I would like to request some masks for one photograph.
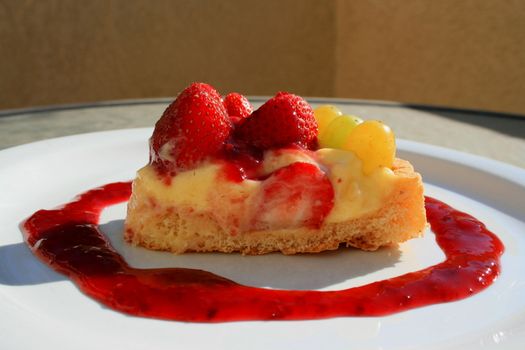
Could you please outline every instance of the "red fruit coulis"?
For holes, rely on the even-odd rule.
[[[339,291],[314,291],[274,290],[245,286],[206,271],[184,268],[138,269],[130,267],[112,247],[98,227],[99,216],[104,207],[128,200],[131,192],[130,182],[110,184],[84,193],[72,202],[58,209],[38,211],[23,223],[25,240],[36,256],[55,270],[70,277],[83,292],[112,309],[138,316],[193,322],[216,322],[250,320],[292,320],[315,319],[344,316],[382,316],[422,306],[462,299],[487,288],[498,276],[500,269],[499,258],[504,248],[500,240],[475,218],[433,198],[426,198],[427,215],[438,244],[446,255],[445,261],[422,270],[361,286]]]

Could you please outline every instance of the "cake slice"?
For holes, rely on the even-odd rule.
[[[196,83],[185,89],[167,109],[156,125],[151,139],[150,162],[139,171],[133,185],[125,226],[125,239],[130,243],[151,249],[175,252],[240,252],[244,254],[263,254],[276,251],[289,254],[337,249],[341,244],[367,250],[374,250],[382,246],[399,243],[421,235],[426,225],[422,180],[407,161],[395,158],[395,143],[392,132],[384,124],[343,115],[333,107],[322,107],[314,112],[302,98],[288,93],[279,93],[254,112],[248,101],[240,94],[228,94],[224,99],[208,84]]]

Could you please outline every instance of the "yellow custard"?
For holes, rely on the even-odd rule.
[[[258,211],[251,205],[261,189],[263,181],[246,179],[240,182],[231,181],[221,175],[223,164],[215,162],[208,162],[195,169],[178,173],[168,183],[158,176],[153,166],[147,165],[139,171],[133,185],[133,191],[165,206],[172,206],[181,210],[195,212],[205,212],[214,216],[217,221],[227,226],[236,221],[240,227],[249,220],[246,219]],[[334,190],[334,206],[324,222],[331,223],[342,222],[378,209],[385,197],[389,195],[396,179],[393,171],[385,167],[378,168],[369,175],[364,174],[360,160],[350,151],[331,149],[321,149],[315,152],[305,152],[295,149],[283,149],[276,151],[269,151],[265,154],[262,166],[265,175],[296,162],[306,162],[318,166],[329,178]]]

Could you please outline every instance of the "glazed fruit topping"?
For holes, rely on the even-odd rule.
[[[298,96],[284,92],[280,92],[265,103],[243,122],[236,131],[236,137],[243,142],[257,148],[264,150],[274,148],[284,147],[292,144],[296,144],[306,148],[314,148],[317,142],[318,126],[311,107],[304,99]]]
[[[232,120],[233,124],[237,124],[249,116],[254,111],[252,106],[246,97],[238,93],[233,92],[225,96],[224,101],[224,105],[231,120]]]
[[[232,130],[232,125],[221,97],[215,89],[208,84],[200,83],[195,83],[183,90],[173,103],[169,105],[162,116],[156,124],[151,140],[151,150],[150,155],[151,161],[161,172],[172,173],[193,168],[204,159],[215,154],[222,149]]]
[[[255,216],[252,223],[252,229],[257,230],[286,228],[306,226],[316,228],[320,227],[324,219],[332,209],[334,202],[334,190],[328,177],[316,166],[310,163],[296,162],[276,171],[267,179],[263,183],[263,189],[260,195],[256,200],[256,207],[258,211]]]
[[[156,125],[151,140],[150,162],[162,173],[174,176],[177,172],[196,168],[205,158],[226,159],[238,169],[236,179],[255,176],[262,153],[268,150],[293,146],[313,150],[319,148],[335,148],[354,152],[362,162],[364,174],[369,174],[380,167],[392,167],[395,156],[395,138],[391,129],[383,123],[372,120],[364,121],[356,116],[345,115],[334,106],[326,105],[313,110],[303,98],[286,92],[279,92],[255,111],[249,101],[243,95],[234,92],[227,95],[222,99],[218,92],[208,84],[194,83],[184,90],[166,110]],[[248,166],[254,169],[244,169]]]
[[[333,148],[351,151],[361,160],[364,174],[370,174],[375,170],[382,167],[392,168],[395,157],[396,148],[394,132],[389,127],[380,121],[372,120],[364,121],[356,116],[348,115],[343,115],[335,106],[320,106],[313,112],[319,124],[319,146],[325,148]]]
[[[336,107],[332,105],[324,105],[317,107],[314,111],[314,115],[318,124],[319,134],[320,136],[326,128],[330,123],[332,121],[337,117],[342,115],[342,112]]]
[[[320,146],[324,148],[333,148],[342,149],[343,146],[350,137],[351,133],[356,126],[363,122],[360,118],[354,116],[348,115],[342,115],[335,118],[323,129],[322,133],[322,137],[319,138]]]
[[[367,120],[354,128],[346,142],[343,144],[342,149],[352,151],[363,162],[363,170],[365,174],[371,174],[375,169],[383,167],[391,168],[395,158],[396,145],[394,135],[390,127],[379,121],[373,120]]]

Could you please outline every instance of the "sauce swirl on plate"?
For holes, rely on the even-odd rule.
[[[292,320],[317,319],[346,316],[381,316],[428,305],[462,299],[487,288],[497,277],[500,271],[500,257],[504,249],[502,242],[477,219],[433,198],[426,197],[426,213],[437,243],[446,255],[445,261],[425,269],[361,286],[338,291],[310,291],[276,290],[245,286],[207,271],[183,268],[139,269],[130,267],[112,247],[98,227],[99,215],[105,207],[128,200],[131,193],[131,183],[124,182],[110,184],[88,191],[59,209],[37,211],[23,223],[24,237],[28,245],[39,259],[57,271],[68,276],[84,293],[112,309],[137,316],[192,322],[217,322],[251,320]]]

